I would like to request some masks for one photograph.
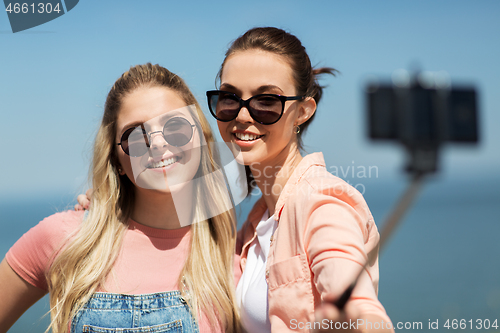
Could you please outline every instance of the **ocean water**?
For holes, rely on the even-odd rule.
[[[380,271],[379,296],[394,324],[401,323],[401,327],[413,325],[413,329],[402,329],[396,331],[428,331],[428,322],[439,322],[439,331],[448,331],[444,326],[446,320],[465,319],[470,327],[470,320],[487,320],[500,323],[500,174],[469,178],[464,177],[452,179],[444,177],[431,179],[425,184],[417,199],[392,237],[380,254]],[[0,253],[2,257],[20,236],[44,217],[75,204],[72,196],[53,196],[22,201],[14,200],[0,202],[0,218],[2,229],[0,236]],[[380,229],[386,217],[405,188],[405,180],[385,181],[378,179],[366,179],[361,188]],[[48,316],[41,318],[49,310],[47,296],[25,313],[9,332],[43,332],[49,323]],[[252,199],[242,203],[238,209],[240,216],[244,216],[251,207]],[[477,332],[467,327],[459,332]],[[500,329],[482,330],[491,332],[500,331]],[[422,329],[418,329],[418,323],[422,323]]]

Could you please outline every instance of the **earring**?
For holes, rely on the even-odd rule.
[[[118,172],[121,176],[123,170],[120,168],[118,168]]]
[[[300,133],[300,129],[299,125],[296,125],[295,129],[294,127],[294,132],[295,134],[299,134]]]

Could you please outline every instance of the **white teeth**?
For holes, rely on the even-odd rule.
[[[159,161],[160,162],[152,162],[148,168],[160,168],[165,167],[174,163],[177,162],[178,158],[177,157],[173,157],[168,159]]]
[[[262,136],[246,133],[234,133],[235,135],[239,140],[248,141],[256,140],[256,139],[261,137]]]

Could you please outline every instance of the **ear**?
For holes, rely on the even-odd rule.
[[[299,103],[299,110],[298,116],[296,120],[296,126],[301,125],[311,118],[316,110],[316,106],[317,106],[315,101],[314,98],[310,97],[306,97],[304,100]]]

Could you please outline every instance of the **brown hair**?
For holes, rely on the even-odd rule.
[[[309,57],[305,48],[297,37],[281,29],[273,27],[257,27],[249,30],[232,42],[225,55],[225,58],[216,77],[216,81],[220,80],[225,65],[228,58],[236,52],[254,49],[258,49],[283,56],[288,62],[292,69],[296,90],[296,95],[309,97],[313,97],[317,105],[322,97],[323,87],[318,82],[318,77],[322,74],[330,74],[335,76],[338,71],[330,67],[313,68]],[[315,113],[300,126],[300,131],[297,135],[297,144],[299,149],[303,149],[302,135],[306,130],[314,117]],[[252,187],[253,179],[247,165],[247,178],[249,186],[249,194]]]

